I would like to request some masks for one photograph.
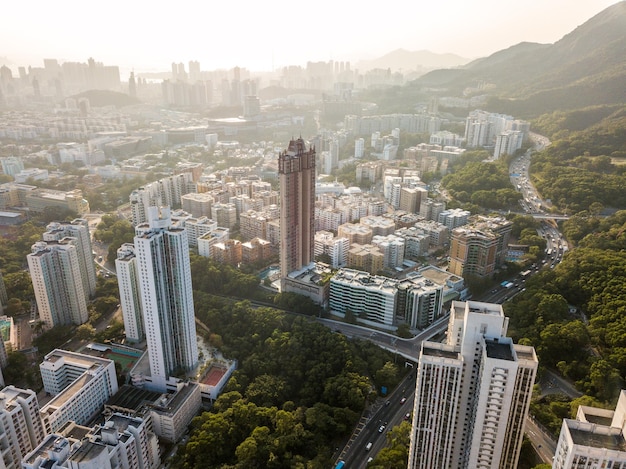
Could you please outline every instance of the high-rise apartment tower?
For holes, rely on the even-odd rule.
[[[315,148],[311,147],[307,150],[303,138],[291,140],[287,149],[279,155],[278,169],[280,184],[280,257],[281,277],[286,277],[290,273],[309,265],[314,259],[314,234],[315,174],[316,155]]]
[[[137,259],[144,323],[153,389],[165,391],[169,378],[180,372],[189,371],[198,364],[198,354],[189,253],[189,246],[186,229],[172,226],[170,211],[168,207],[149,207],[147,211],[148,221],[137,226],[134,240],[135,252]]]
[[[516,469],[538,363],[533,347],[516,345],[506,335],[509,320],[504,315],[501,305],[471,301],[465,302],[453,301],[447,333],[447,343],[423,342],[418,367],[408,467],[414,469]]]

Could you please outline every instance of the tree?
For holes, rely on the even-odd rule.
[[[391,362],[386,362],[382,368],[376,372],[375,377],[375,381],[379,388],[384,386],[388,389],[394,388],[397,384],[399,380],[399,371],[397,365]]]
[[[79,326],[76,331],[75,338],[79,340],[90,340],[95,336],[96,330],[93,326],[88,323],[86,323]]]

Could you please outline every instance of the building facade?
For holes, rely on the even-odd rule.
[[[31,253],[26,256],[41,321],[49,328],[59,325],[82,324],[88,321],[87,298],[84,289],[82,275],[77,247],[71,238],[65,238],[61,240],[48,242],[41,241],[34,244],[31,249]]]
[[[299,270],[313,262],[314,258],[314,239],[315,173],[316,155],[315,148],[311,147],[307,150],[303,138],[289,141],[289,147],[279,155],[278,166],[281,199],[280,208],[280,257],[281,277],[285,278],[293,271]]]
[[[130,243],[123,243],[117,251],[117,258],[115,262],[120,296],[120,303],[122,310],[126,338],[131,342],[140,342],[145,336],[145,332],[139,278],[140,274],[138,268],[134,245]]]
[[[516,469],[523,438],[524,422],[528,414],[538,362],[533,347],[514,345],[506,335],[508,322],[500,305],[486,303],[453,301],[451,309],[446,344],[423,341],[418,367],[408,467],[428,469],[446,468],[473,469]]]
[[[164,391],[167,383],[174,373],[188,372],[198,364],[198,350],[195,323],[188,240],[185,229],[172,227],[169,208],[148,207],[148,222],[137,226],[134,242],[140,276],[140,287],[144,322],[153,388]]]

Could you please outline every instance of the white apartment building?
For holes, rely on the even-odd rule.
[[[83,284],[83,289],[88,300],[95,295],[96,285],[96,273],[88,221],[85,219],[75,219],[70,222],[54,222],[47,225],[46,231],[42,236],[43,242],[60,241],[65,238],[72,238],[77,250],[80,271]]]
[[[182,209],[189,213],[191,213],[193,217],[199,218],[204,216],[209,217],[211,216],[211,207],[215,199],[209,193],[189,193],[181,196]]]
[[[398,292],[396,299],[396,321],[408,324],[411,328],[423,330],[441,317],[443,313],[444,285],[435,282],[423,276],[419,273],[413,272],[403,279],[398,281],[396,287]]]
[[[364,154],[365,144],[365,140],[362,138],[357,138],[356,140],[355,138],[355,143],[354,158],[358,159],[363,158]]]
[[[430,247],[430,235],[426,233],[422,230],[414,226],[412,227],[407,227],[396,230],[394,234],[404,240],[405,249],[404,253],[406,258],[411,258],[415,259],[427,254]]]
[[[34,244],[31,249],[31,253],[26,256],[41,321],[49,328],[59,325],[75,324],[80,325],[88,321],[87,299],[88,295],[85,294],[77,246],[72,238],[65,238],[58,241],[49,242],[41,241]]]
[[[40,410],[40,414],[46,434],[53,433],[68,421],[72,420],[82,425],[86,424],[96,414],[100,412],[105,402],[118,391],[118,386],[114,363],[112,360],[56,349],[45,356],[44,360],[40,365],[40,370],[45,391],[55,397]]]
[[[149,406],[152,423],[152,427],[155,434],[164,439],[171,442],[178,442],[187,429],[192,420],[197,414],[201,406],[201,390],[199,384],[192,382],[187,382],[178,386],[177,392],[165,394],[156,402]]]
[[[396,302],[395,296],[397,291],[396,287],[397,281],[386,277],[372,275],[366,272],[349,269],[340,269],[330,280],[329,308],[334,314],[345,315],[348,309],[357,316],[360,321],[378,324],[393,325],[394,321]]]
[[[440,213],[445,210],[445,202],[439,202],[429,198],[421,200],[420,207],[420,215],[426,220],[432,220],[437,221]]]
[[[604,468],[626,468],[626,391],[622,389],[615,410],[610,410],[585,406],[579,406],[575,419],[564,419],[562,425],[552,466],[553,469]]]
[[[405,242],[403,238],[392,234],[384,236],[378,235],[373,236],[371,244],[378,247],[384,256],[384,268],[394,269],[403,265],[405,253]]]
[[[0,466],[7,469],[19,469],[22,458],[36,447],[45,435],[39,415],[39,405],[34,391],[7,386],[0,393]]]
[[[140,342],[145,336],[145,330],[143,320],[143,312],[140,289],[138,265],[134,245],[130,243],[123,243],[117,251],[117,257],[115,262],[120,298],[120,303],[122,310],[126,339],[131,342]]]
[[[343,267],[347,264],[348,254],[350,247],[350,241],[346,238],[335,238],[332,232],[324,231],[319,231],[315,233],[314,244],[314,254],[316,258],[322,254],[326,254],[330,257],[331,263],[331,267],[335,268]]]
[[[198,253],[200,256],[212,258],[214,257],[213,247],[218,243],[224,243],[230,239],[229,236],[230,229],[222,227],[218,227],[214,230],[206,233],[198,238]]]
[[[24,456],[21,468],[27,469],[157,469],[160,463],[158,442],[156,435],[149,430],[147,422],[143,419],[115,413],[107,417],[104,424],[89,428],[70,422],[56,433],[50,434],[38,444],[36,448]],[[79,440],[74,434],[81,434],[85,437]]]
[[[167,177],[141,187],[133,191],[129,197],[130,202],[133,226],[136,226],[147,221],[147,213],[148,207],[155,206],[168,206],[174,209],[181,207],[181,199],[183,195],[196,191],[196,185],[193,181],[193,174],[188,172],[172,176]]]
[[[533,347],[514,345],[506,335],[508,322],[500,305],[478,302],[464,302],[454,301],[451,308],[446,344],[423,342],[419,361],[408,468],[441,469],[516,469],[538,363]]]
[[[438,222],[445,226],[450,230],[468,223],[469,218],[471,214],[469,211],[460,209],[448,209],[441,212],[438,217]]]
[[[198,350],[195,323],[188,239],[185,229],[172,227],[169,207],[148,207],[148,222],[137,226],[134,242],[140,279],[140,287],[144,318],[144,322],[153,388],[162,392],[166,390],[166,384],[175,372],[192,370],[198,364]]]
[[[420,230],[422,230],[429,235],[430,239],[430,247],[440,247],[444,245],[449,242],[450,234],[450,230],[444,225],[435,221],[432,220],[428,221],[419,222],[415,223],[415,227]]]
[[[218,225],[217,222],[205,216],[197,218],[194,217],[186,219],[183,226],[187,232],[189,246],[193,247],[197,247],[199,237],[216,229]]]
[[[494,149],[494,159],[499,159],[501,155],[507,154],[512,156],[523,145],[524,133],[517,130],[507,130],[497,136]]]
[[[211,210],[212,215],[211,218],[216,221],[218,225],[232,229],[237,222],[237,210],[235,204],[229,203],[213,203]]]
[[[315,225],[318,231],[337,231],[340,225],[348,221],[343,210],[331,207],[321,207],[315,206]]]

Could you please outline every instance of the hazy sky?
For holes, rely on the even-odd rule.
[[[523,41],[552,43],[618,0],[525,0],[521,2],[502,0],[391,0],[372,2],[348,0],[315,0],[310,2],[274,0],[181,0],[165,2],[142,0],[109,0],[101,2],[85,0],[13,0],[4,5],[0,17],[0,64],[3,57],[18,65],[43,66],[42,58],[84,62],[91,56],[106,65],[118,65],[123,69],[170,71],[170,63],[199,60],[202,71],[239,66],[256,71],[269,70],[290,64],[305,65],[307,61],[351,60],[375,58],[398,48],[458,54],[468,58],[482,57]]]

